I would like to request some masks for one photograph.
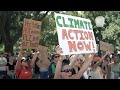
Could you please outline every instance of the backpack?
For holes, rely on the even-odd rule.
[[[53,62],[52,61],[48,68],[48,77],[49,79],[53,79],[54,77],[54,73],[52,71],[52,65],[54,65],[56,67],[55,63]]]

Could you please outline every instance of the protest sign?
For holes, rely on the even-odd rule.
[[[114,46],[111,44],[101,41],[100,42],[100,50],[107,51],[111,51],[109,52],[114,53]]]
[[[72,16],[61,14],[55,13],[55,18],[57,31],[59,44],[60,46],[63,50],[63,51],[62,55],[77,54],[93,53],[96,53],[97,52],[96,43],[92,27],[91,21],[88,19]]]
[[[38,47],[40,38],[41,24],[41,22],[40,21],[36,21],[31,19],[24,19],[24,22],[22,36],[22,49],[36,49]]]

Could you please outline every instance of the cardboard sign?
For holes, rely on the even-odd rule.
[[[62,55],[77,54],[93,53],[96,53],[97,51],[96,47],[96,43],[92,27],[91,23],[92,22],[88,19],[77,17],[61,14],[55,13],[56,29],[57,27],[58,38],[60,47],[64,50],[63,51]]]
[[[111,51],[109,52],[114,53],[114,46],[111,44],[101,41],[100,42],[100,50],[107,51]]]
[[[36,49],[38,47],[40,38],[41,24],[41,23],[42,22],[29,19],[24,19],[24,23],[22,37],[22,49]]]

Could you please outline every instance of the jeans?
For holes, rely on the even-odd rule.
[[[48,79],[48,71],[41,71],[40,74],[40,79]]]

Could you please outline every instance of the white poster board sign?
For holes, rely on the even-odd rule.
[[[61,14],[55,13],[55,18],[56,26],[58,37],[59,44],[60,46],[63,50],[63,51],[62,55],[77,54],[93,53],[96,53],[97,51],[96,47],[96,43],[92,27],[91,22],[89,19],[82,18],[78,17],[72,16]]]

